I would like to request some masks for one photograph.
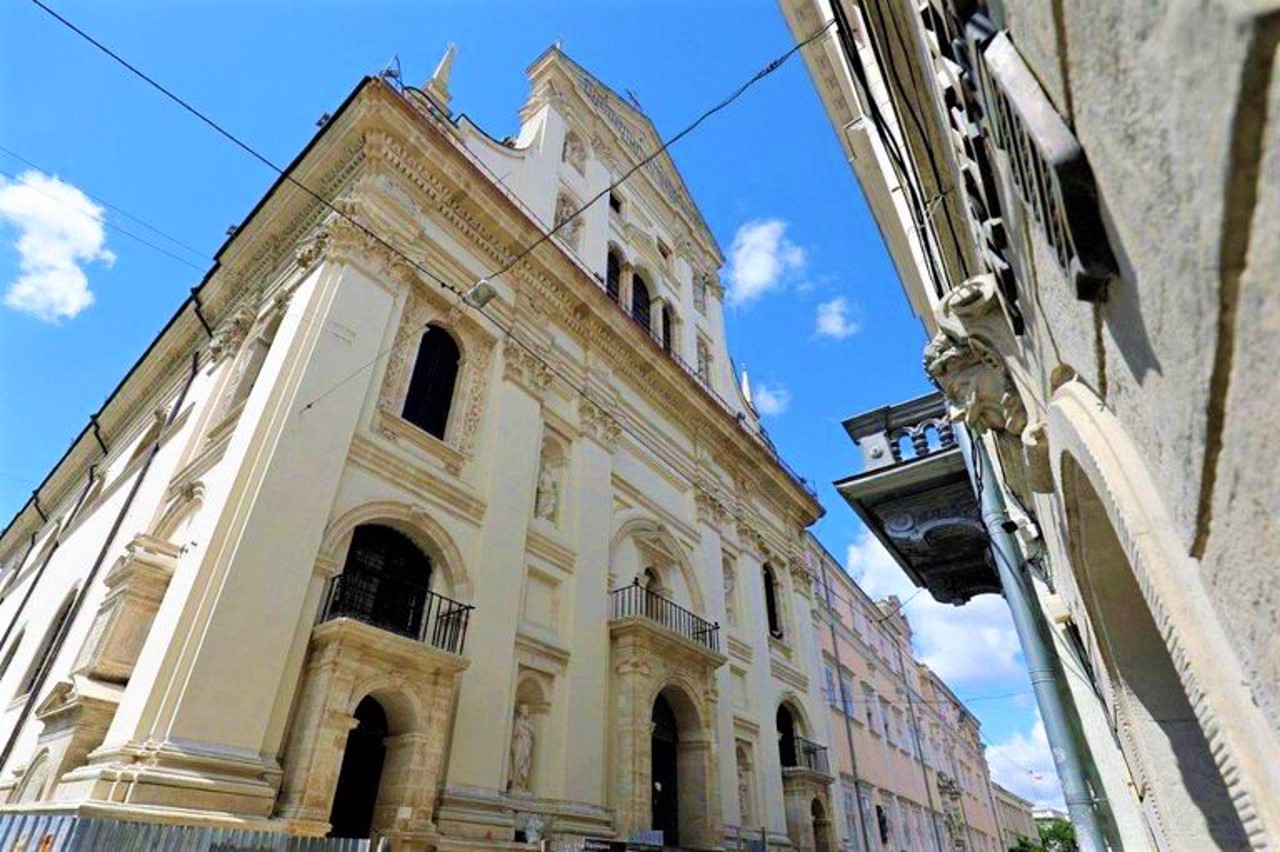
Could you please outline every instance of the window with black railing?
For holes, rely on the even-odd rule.
[[[830,775],[829,763],[827,748],[798,735],[791,737],[791,748],[783,748],[783,753],[792,758],[790,763],[784,761],[783,768],[801,768]]]
[[[668,599],[642,586],[638,578],[633,584],[612,591],[612,619],[639,617],[655,622],[666,629],[703,646],[719,654],[719,624],[708,621]]]
[[[355,573],[343,573],[334,578],[329,587],[321,620],[325,622],[344,617],[425,643],[450,653],[462,654],[472,606],[458,602],[432,591],[423,585],[390,576]]]

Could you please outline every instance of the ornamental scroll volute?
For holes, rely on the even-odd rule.
[[[1048,449],[1042,422],[1032,422],[1009,370],[1006,357],[1019,348],[1000,306],[997,286],[993,275],[982,275],[970,279],[944,296],[934,312],[940,329],[924,350],[924,367],[955,409],[953,416],[976,435],[992,432],[1006,474],[1017,496],[1029,502],[1029,492],[1049,493],[1052,489]]]

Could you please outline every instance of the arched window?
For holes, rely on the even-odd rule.
[[[431,560],[407,536],[389,527],[372,524],[357,527],[354,531],[342,574],[336,577],[326,618],[348,617],[401,635],[417,638],[422,631],[432,569]]]
[[[669,353],[673,353],[673,343],[675,331],[674,327],[675,323],[675,315],[669,305],[664,304],[662,307],[662,318],[663,322],[662,333],[662,345],[665,351]]]
[[[606,291],[608,295],[613,301],[618,302],[620,297],[621,263],[615,251],[610,250],[607,255],[606,276]]]
[[[389,731],[388,719],[384,708],[372,696],[366,696],[354,711],[355,726],[348,735],[330,815],[330,838],[369,838],[372,831],[376,805],[387,751],[386,743]]]
[[[795,720],[789,708],[785,704],[779,707],[776,716],[776,727],[779,745],[780,764],[784,768],[798,766],[797,758],[796,739],[797,733]]]
[[[27,694],[33,689],[47,665],[51,662],[50,658],[65,624],[70,615],[78,590],[74,588],[66,597],[50,625],[29,667],[16,694],[20,696]]]
[[[781,638],[783,634],[777,598],[778,594],[776,579],[771,565],[765,563],[763,571],[763,576],[766,608],[769,632],[774,638]]]
[[[414,366],[403,411],[404,418],[435,437],[444,440],[461,358],[460,350],[451,335],[441,328],[431,324],[423,335]]]
[[[651,328],[650,309],[651,298],[647,284],[639,274],[633,276],[632,301],[632,307],[631,314],[633,319],[647,330]]]

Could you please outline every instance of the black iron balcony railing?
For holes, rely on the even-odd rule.
[[[793,767],[782,767],[785,768],[801,768],[825,774],[830,774],[828,754],[827,748],[800,736],[794,736],[792,740],[795,763]]]
[[[383,575],[354,573],[343,573],[334,578],[329,587],[321,621],[325,622],[344,617],[431,645],[436,648],[455,654],[462,654],[471,611],[475,608],[433,592],[422,585]]]
[[[612,619],[634,617],[646,618],[683,637],[702,645],[712,651],[719,653],[719,625],[705,620],[662,596],[640,585],[638,579],[633,584],[612,591]]]

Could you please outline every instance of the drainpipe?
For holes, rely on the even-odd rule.
[[[853,775],[856,813],[854,822],[862,827],[862,840],[863,848],[869,850],[876,848],[873,844],[870,833],[871,828],[865,823],[860,778],[858,771],[856,751],[851,722],[844,699],[843,679],[841,675],[842,665],[839,653],[839,639],[831,613],[827,611],[825,615],[830,632],[837,679],[836,685],[841,697],[841,714],[844,721],[845,733],[851,761],[851,774]],[[823,599],[826,603],[826,590],[830,588],[825,565],[820,565],[823,585]],[[854,696],[850,696],[850,701],[854,701]]]
[[[1003,494],[982,441],[973,442],[965,429],[957,423],[954,433],[979,500],[983,522],[989,537],[991,553],[997,568],[1004,596],[1014,623],[1064,794],[1066,806],[1082,852],[1104,852],[1107,848],[1093,798],[1085,781],[1084,758],[1072,733],[1071,715],[1058,688],[1063,676],[1059,661],[1043,629],[1043,624],[1031,591],[1021,579],[1026,570],[1020,551],[1007,525],[1009,518]]]

